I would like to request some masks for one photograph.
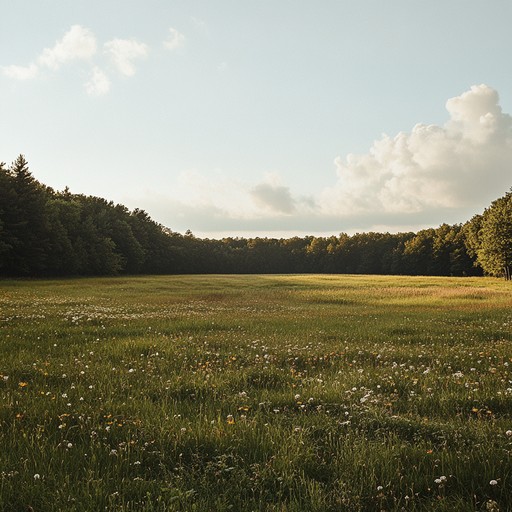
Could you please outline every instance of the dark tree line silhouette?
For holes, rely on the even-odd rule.
[[[490,274],[510,276],[512,264],[512,192],[496,201],[482,214],[463,225],[442,225],[437,228],[398,234],[372,232],[325,237],[306,236],[286,239],[264,238],[226,238],[219,240],[197,238],[192,233],[178,234],[155,222],[142,210],[129,211],[126,207],[101,198],[70,193],[68,189],[58,192],[37,181],[31,173],[24,157],[20,155],[10,167],[0,163],[0,276],[46,276],[201,273],[336,273],[458,276]]]

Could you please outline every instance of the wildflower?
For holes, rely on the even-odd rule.
[[[511,435],[512,437],[512,430],[507,430],[505,433],[506,435],[510,437]]]
[[[496,486],[498,484],[497,480],[494,479],[492,480],[488,483],[492,486]]]
[[[35,480],[39,480],[41,478],[40,474],[36,473],[36,475],[35,473],[33,477],[34,479]]]
[[[27,382],[19,382],[19,387],[21,388],[23,388],[29,385],[28,384]]]
[[[380,485],[377,487],[377,491],[382,491],[383,490],[383,486]]]
[[[231,414],[227,416],[227,423],[231,425],[235,423],[234,417]]]

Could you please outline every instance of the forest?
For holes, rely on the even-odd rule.
[[[102,198],[71,193],[68,189],[56,191],[35,179],[24,156],[20,155],[10,166],[0,162],[0,275],[6,277],[36,277],[134,274],[269,273],[315,273],[462,276],[488,275],[511,279],[512,257],[512,190],[493,202],[485,211],[462,224],[448,225],[412,232],[394,234],[373,232],[323,237],[308,236],[285,239],[267,238],[226,238],[219,240],[197,238],[189,231],[182,235],[154,221],[144,210],[132,210]]]

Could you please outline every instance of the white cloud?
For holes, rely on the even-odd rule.
[[[83,85],[88,95],[95,96],[100,96],[109,92],[111,84],[109,77],[96,64],[101,55],[97,55],[97,42],[94,33],[90,30],[80,25],[73,25],[53,47],[44,49],[33,63],[27,66],[12,65],[0,67],[3,74],[11,79],[22,80],[34,79],[44,68],[56,71],[63,65],[76,60],[87,61],[87,68],[91,74],[89,80]],[[148,46],[135,40],[113,39],[104,44],[104,52],[119,72],[126,76],[135,75],[135,60],[147,57],[149,51]]]
[[[22,66],[12,65],[3,67],[2,70],[5,76],[17,80],[26,80],[33,79],[37,75],[38,71],[38,67],[33,63],[28,66]]]
[[[35,77],[42,66],[56,71],[63,64],[75,60],[86,60],[90,59],[95,55],[97,48],[95,36],[90,30],[79,25],[73,25],[64,35],[62,39],[56,42],[52,48],[45,48],[37,59],[37,64],[33,63],[27,66],[21,66],[13,65],[4,67],[3,71],[5,75],[11,78],[19,80],[27,80]]]
[[[165,47],[169,50],[174,50],[183,46],[185,42],[185,36],[177,30],[171,27],[169,30],[169,38],[163,42]]]
[[[384,136],[373,144],[368,154],[362,155],[349,154],[344,160],[340,156],[335,160],[339,178],[335,186],[324,190],[321,196],[322,212],[347,217],[353,217],[363,214],[425,214],[440,209],[453,210],[479,206],[487,206],[488,202],[504,193],[511,186],[512,144],[512,116],[502,113],[497,92],[486,85],[478,85],[457,97],[447,101],[446,106],[451,118],[444,126],[418,124],[408,133],[402,132],[393,137]]]
[[[90,80],[85,84],[86,93],[92,96],[99,96],[104,95],[108,93],[110,89],[110,81],[106,74],[99,68],[95,67],[92,72]]]
[[[96,39],[94,35],[90,30],[79,25],[73,25],[60,41],[57,41],[53,47],[44,49],[38,60],[39,65],[47,67],[55,70],[65,63],[74,60],[86,60],[91,58],[95,55],[97,48]]]
[[[135,74],[135,66],[133,61],[147,56],[149,51],[148,46],[135,40],[118,39],[114,39],[104,44],[105,52],[111,59],[118,71],[127,76],[131,76]]]

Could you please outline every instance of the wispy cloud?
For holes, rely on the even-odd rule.
[[[33,63],[27,66],[20,66],[14,65],[6,66],[2,68],[4,75],[12,79],[23,81],[24,80],[29,80],[35,78],[38,72],[38,66]]]
[[[150,48],[144,43],[131,39],[112,39],[103,44],[104,54],[98,53],[98,44],[95,35],[91,30],[80,25],[74,25],[51,47],[45,48],[33,62],[26,66],[15,65],[3,66],[1,69],[4,75],[15,80],[28,80],[36,78],[44,70],[57,71],[64,65],[74,61],[84,61],[90,73],[90,78],[84,85],[85,91],[92,96],[99,96],[107,94],[111,87],[111,80],[98,64],[99,59],[107,57],[116,70],[125,76],[132,76],[136,73],[135,61],[147,57]]]
[[[85,84],[85,88],[87,93],[91,96],[99,96],[104,95],[108,93],[110,89],[111,83],[107,75],[99,68],[95,67],[92,72],[90,80]]]
[[[186,39],[184,35],[174,28],[170,27],[169,30],[169,35],[167,39],[163,43],[165,48],[172,51],[178,49],[184,45]]]
[[[1,67],[4,75],[16,80],[29,80],[35,78],[38,74],[41,68],[56,70],[60,68],[63,64],[76,60],[89,60],[93,58],[97,50],[97,45],[95,36],[90,30],[79,25],[73,25],[64,35],[61,39],[56,42],[53,47],[44,49],[35,61],[26,66],[12,65]]]
[[[40,66],[44,66],[54,70],[58,69],[64,63],[74,60],[84,60],[91,59],[95,54],[97,50],[97,45],[95,36],[90,30],[79,25],[74,25],[65,34],[61,40],[57,41],[53,47],[44,49],[37,61]]]
[[[115,39],[105,43],[104,47],[105,51],[118,71],[126,76],[133,76],[136,72],[134,61],[138,59],[145,58],[148,54],[149,49],[147,45],[132,39]]]

